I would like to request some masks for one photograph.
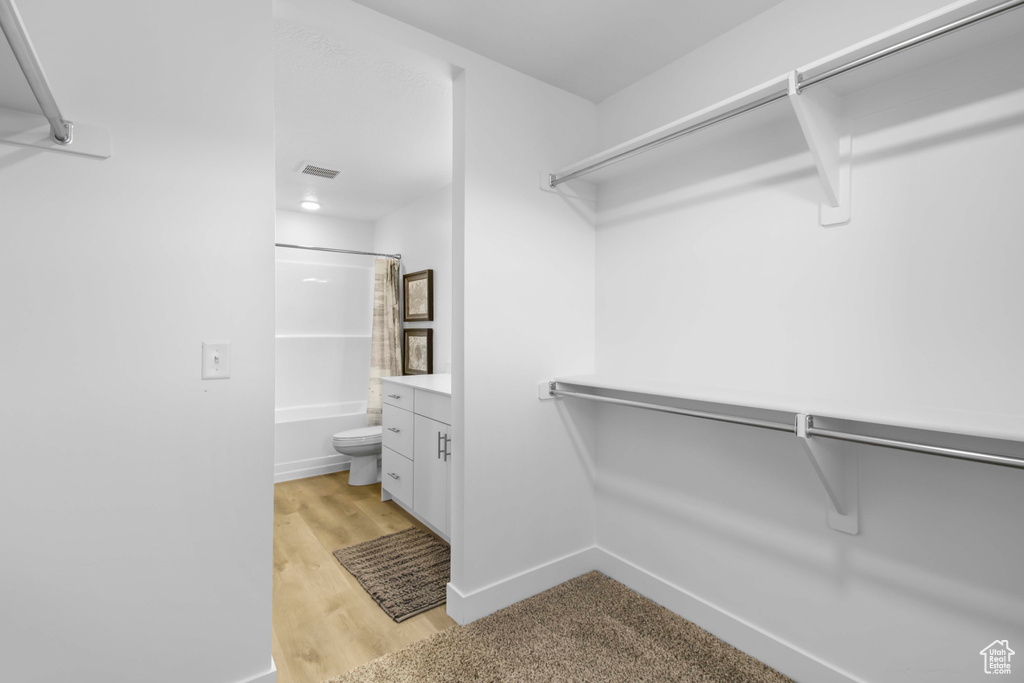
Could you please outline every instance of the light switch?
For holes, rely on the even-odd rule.
[[[225,379],[230,378],[230,341],[211,341],[202,343],[202,379]]]

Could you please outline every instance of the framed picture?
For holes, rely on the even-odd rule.
[[[404,307],[403,316],[403,322],[412,322],[433,321],[433,281],[432,268],[404,275],[403,280]]]
[[[410,329],[403,332],[403,375],[409,375],[432,374],[432,329]]]

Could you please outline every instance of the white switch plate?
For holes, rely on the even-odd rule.
[[[203,341],[202,346],[202,379],[225,379],[230,378],[230,341]]]

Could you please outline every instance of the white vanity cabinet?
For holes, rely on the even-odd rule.
[[[382,500],[393,500],[445,539],[450,539],[450,504],[451,418],[450,375],[425,375],[419,376],[383,378],[382,449]]]

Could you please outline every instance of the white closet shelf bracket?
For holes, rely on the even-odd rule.
[[[14,0],[0,0],[0,28],[5,36],[33,94],[43,114],[38,115],[0,107],[0,142],[95,158],[107,158],[111,156],[111,143],[109,131],[100,127],[81,123],[76,124],[64,118],[57,104]]]
[[[835,530],[854,535],[859,532],[858,513],[859,481],[856,456],[852,454],[841,455],[835,451],[833,443],[820,439],[815,439],[808,433],[809,429],[813,430],[813,416],[801,413],[796,415],[795,424],[796,435],[800,440],[815,473],[823,485],[829,502],[827,517],[827,525]]]
[[[842,115],[842,99],[827,87],[819,86],[813,90],[805,90],[801,88],[799,71],[789,73],[788,99],[793,109],[815,165],[825,198],[820,209],[820,221],[823,226],[837,225],[850,222],[851,157],[852,145],[851,136]]]
[[[850,449],[837,449],[837,441],[877,447],[891,451],[904,451],[1024,470],[1024,456],[964,449],[843,431],[815,426],[815,417],[783,405],[750,404],[721,400],[720,396],[700,396],[671,389],[667,394],[661,384],[655,392],[642,382],[597,376],[571,376],[539,383],[538,398],[543,401],[561,398],[582,400],[654,411],[782,432],[796,436],[824,489],[827,500],[827,525],[835,530],[854,535],[859,534],[859,493],[858,454]],[[747,409],[787,413],[794,416],[791,422],[723,412],[632,400],[588,392],[576,391],[577,387],[697,402],[703,404],[731,405]],[[841,414],[820,418],[824,420],[844,420],[904,429],[938,431],[934,428],[878,421]],[[979,438],[1018,442],[1018,449],[1024,440],[1015,432],[1010,437],[1005,434],[972,434]]]
[[[71,143],[58,143],[53,139],[50,125],[44,116],[0,107],[0,143],[36,148],[53,152],[99,159],[111,158],[112,152],[112,140],[110,132],[105,128],[80,122],[73,124],[73,137]]]

